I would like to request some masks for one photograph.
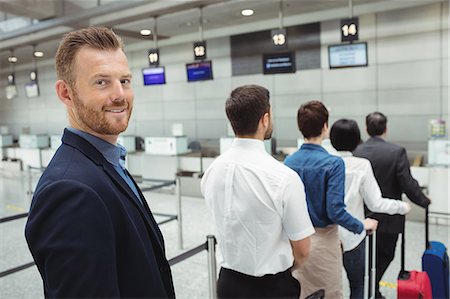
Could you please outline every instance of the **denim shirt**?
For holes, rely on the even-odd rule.
[[[304,184],[309,213],[314,227],[325,227],[331,224],[337,224],[355,233],[361,233],[364,228],[363,224],[357,219],[351,216],[345,209],[344,197],[345,187],[345,166],[342,158],[335,156],[329,154],[324,148],[319,145],[307,143],[309,144],[303,144],[299,150],[286,158],[285,164],[292,169],[297,172]]]

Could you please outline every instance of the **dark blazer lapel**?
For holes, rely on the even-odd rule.
[[[135,205],[142,217],[147,223],[147,227],[151,230],[149,233],[152,238],[152,242],[155,243],[155,240],[159,247],[159,251],[163,251],[163,247],[159,238],[159,234],[156,230],[155,225],[158,225],[151,219],[153,218],[150,213],[146,211],[143,205],[139,204],[136,200],[138,200],[135,195],[133,191],[124,180],[117,172],[109,163],[103,164],[103,168],[108,175],[128,194],[127,198]],[[146,204],[144,199],[141,195],[142,203]],[[139,186],[138,188],[136,184],[136,186],[139,191]]]
[[[162,248],[164,248],[163,239],[163,237],[161,231],[159,230],[159,226],[154,218],[149,206],[148,205],[142,192],[135,181],[131,174],[126,170],[127,175],[128,175],[137,188],[139,194],[142,200],[143,205],[145,210],[146,210],[149,220],[154,225],[151,227],[155,227],[156,232],[158,237],[158,240]]]

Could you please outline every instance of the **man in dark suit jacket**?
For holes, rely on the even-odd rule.
[[[405,193],[411,201],[420,206],[425,208],[430,204],[430,200],[421,190],[417,182],[411,175],[409,162],[404,148],[386,141],[385,140],[387,129],[387,117],[378,111],[367,115],[366,120],[367,132],[371,137],[364,143],[358,146],[353,153],[354,156],[366,158],[371,162],[374,173],[384,198],[402,199],[402,193]],[[396,245],[399,233],[403,232],[405,219],[403,215],[393,215],[374,213],[370,217],[378,220],[377,239],[376,289],[376,298],[384,298],[379,291],[379,282],[387,268],[394,258]]]
[[[131,75],[121,40],[110,29],[90,27],[69,33],[62,39],[56,55],[58,79],[56,89],[59,98],[66,105],[70,126],[64,132],[61,145],[39,181],[32,203],[25,231],[27,242],[43,280],[45,296],[49,298],[175,298],[170,268],[165,256],[163,237],[141,191],[123,165],[126,150],[116,143],[118,135],[127,128],[133,105],[133,92],[131,86]]]

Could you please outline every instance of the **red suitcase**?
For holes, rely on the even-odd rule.
[[[397,294],[397,299],[415,299],[419,298],[424,299],[433,299],[432,294],[432,290],[430,281],[427,272],[411,271],[404,271],[405,263],[405,241],[404,232],[402,233],[401,256],[401,270],[398,277]]]

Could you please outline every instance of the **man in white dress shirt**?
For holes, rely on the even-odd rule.
[[[212,214],[219,248],[219,261],[221,268],[218,279],[217,294],[219,298],[298,298],[300,293],[300,283],[290,275],[292,269],[301,266],[309,254],[310,244],[309,236],[315,233],[308,214],[303,184],[296,173],[276,160],[265,151],[264,140],[270,139],[273,130],[269,92],[266,88],[255,85],[246,85],[234,89],[226,103],[226,114],[236,135],[230,149],[215,160],[206,171],[201,181],[201,191]]]

